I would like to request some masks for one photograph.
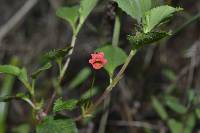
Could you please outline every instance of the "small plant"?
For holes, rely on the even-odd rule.
[[[119,30],[115,29],[121,26],[115,26],[113,37],[113,42],[106,45],[95,50],[93,54],[91,54],[91,58],[88,62],[92,65],[92,71],[99,72],[98,69],[105,69],[107,72],[110,80],[107,87],[97,100],[92,100],[91,96],[96,94],[94,87],[94,79],[89,94],[87,93],[83,94],[80,98],[69,99],[66,101],[61,98],[62,91],[62,82],[70,62],[70,55],[73,53],[75,44],[79,33],[89,15],[98,2],[98,0],[81,0],[79,5],[68,7],[61,7],[56,11],[57,16],[70,24],[73,34],[71,44],[62,49],[56,49],[49,52],[44,56],[44,64],[29,76],[26,68],[22,68],[12,65],[0,65],[0,72],[4,74],[14,75],[19,79],[27,90],[27,93],[19,93],[14,96],[2,96],[0,99],[3,103],[13,99],[18,100],[23,100],[29,104],[33,112],[33,120],[36,121],[36,133],[77,133],[78,131],[75,122],[87,119],[91,117],[102,103],[108,96],[123,76],[124,72],[138,50],[146,45],[148,45],[170,35],[169,31],[162,31],[160,26],[166,22],[177,12],[182,10],[182,8],[176,8],[166,5],[158,6],[154,5],[152,0],[114,0],[122,10],[132,18],[136,20],[139,28],[136,28],[137,32],[126,36],[132,46],[128,55],[126,53],[123,49],[118,46],[119,38]],[[54,85],[55,91],[52,96],[52,99],[48,103],[47,108],[44,104],[46,100],[40,100],[36,99],[37,92],[35,92],[35,85],[38,81],[38,77],[44,72],[53,67],[56,62],[60,72],[55,76],[52,84]],[[57,117],[58,113],[64,110],[72,111],[77,109],[81,109],[80,115],[76,116],[71,116],[70,118],[62,117],[63,118]],[[81,81],[84,81],[91,71],[90,69],[86,69],[82,71],[78,77]],[[73,83],[71,84],[69,88],[73,88],[80,83],[79,80],[74,79]],[[156,107],[160,103],[153,97],[153,103]],[[170,126],[177,122],[173,120],[169,120]],[[163,119],[167,118],[166,114],[162,114]],[[116,14],[116,21],[119,21],[119,16]],[[120,71],[115,71],[119,66],[121,66]],[[58,96],[59,98],[54,101],[55,96]],[[53,110],[51,113],[50,111],[53,103]],[[159,109],[163,113],[163,109]],[[67,59],[63,58],[67,56]]]
[[[152,103],[153,107],[160,117],[169,128],[171,133],[177,133],[181,132],[188,133],[192,133],[195,125],[197,121],[198,118],[199,120],[199,105],[200,101],[197,95],[198,92],[196,92],[192,89],[188,89],[186,98],[188,98],[186,100],[182,101],[176,96],[175,97],[176,92],[175,88],[177,87],[175,83],[174,82],[177,78],[176,74],[172,71],[168,69],[167,69],[163,71],[163,73],[168,80],[172,82],[166,89],[166,91],[162,93],[157,96],[153,96],[152,99]]]

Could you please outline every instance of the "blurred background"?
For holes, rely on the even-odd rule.
[[[199,120],[200,118],[200,99],[199,95],[200,89],[200,9],[200,0],[160,0],[159,2],[177,7],[181,7],[185,10],[178,14],[165,26],[176,33],[171,37],[160,41],[156,44],[151,45],[139,50],[134,59],[129,66],[123,78],[115,88],[111,95],[111,101],[108,107],[99,111],[93,119],[83,123],[78,123],[79,133],[97,133],[102,126],[106,129],[105,133],[165,133],[169,132],[176,133],[195,133],[200,132]],[[27,67],[30,73],[38,67],[41,55],[53,49],[63,48],[70,43],[72,32],[70,26],[55,15],[56,9],[61,6],[66,5],[76,5],[80,0],[0,0],[0,64],[8,64],[12,63]],[[89,17],[80,32],[78,38],[69,68],[64,79],[62,96],[65,98],[79,97],[82,93],[86,92],[91,85],[93,77],[93,71],[88,63],[91,53],[97,48],[112,40],[113,29],[115,18],[116,4],[108,0],[101,0]],[[19,101],[12,101],[7,104],[7,112],[0,111],[0,119],[6,119],[3,124],[7,129],[6,133],[25,133],[34,132],[33,128],[34,124],[31,118],[31,111],[29,107],[26,103]],[[128,51],[132,48],[126,38],[128,34],[136,32],[137,27],[136,22],[124,13],[121,15],[121,29],[119,46]],[[49,99],[53,91],[51,80],[58,70],[55,68],[42,75],[37,83],[37,96],[44,99]],[[0,75],[0,93],[3,93],[5,88],[9,88],[7,93],[11,94],[26,91],[18,80],[12,79],[8,79],[8,77]],[[96,73],[96,78],[94,91],[94,95],[99,95],[107,85],[108,78],[105,71],[101,70]],[[107,120],[102,125],[102,119],[107,113]],[[82,72],[83,77],[78,76]]]

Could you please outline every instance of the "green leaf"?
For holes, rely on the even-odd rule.
[[[75,88],[85,81],[90,75],[91,74],[91,70],[87,67],[84,68],[78,73],[74,79],[73,78],[69,85],[70,90],[71,89]]]
[[[195,111],[195,113],[198,119],[200,119],[200,108],[196,108]]]
[[[185,114],[187,112],[187,108],[180,103],[177,98],[170,96],[166,96],[165,99],[166,105],[172,110],[180,114]]]
[[[88,99],[92,97],[98,93],[98,87],[94,87],[90,89],[89,89],[81,95],[81,99]]]
[[[7,102],[14,99],[21,99],[26,96],[24,93],[19,93],[13,96],[5,95],[7,96],[1,96],[0,98],[0,102]]]
[[[73,30],[74,31],[75,31],[78,18],[79,18],[79,7],[77,6],[73,6],[75,7],[62,7],[58,8],[57,12],[56,10],[56,15],[61,18],[69,22]]]
[[[0,73],[8,74],[16,76],[18,76],[20,72],[20,68],[17,67],[12,65],[0,65]]]
[[[48,63],[46,64],[34,72],[31,74],[33,75],[31,75],[34,80],[37,76],[38,78],[38,75],[42,72],[51,68],[52,66],[52,64],[50,63]]]
[[[79,14],[80,12],[80,23],[82,24],[85,20],[96,5],[98,2],[98,0],[81,0],[80,5]]]
[[[167,120],[168,119],[168,115],[163,105],[162,106],[162,102],[161,104],[158,99],[156,97],[152,97],[152,105],[155,110],[156,110],[159,115],[163,120]]]
[[[22,68],[19,75],[18,76],[18,77],[25,85],[28,81],[28,79],[27,70],[25,68]]]
[[[22,124],[12,129],[12,132],[15,133],[29,133],[31,128],[29,124]]]
[[[61,49],[57,49],[59,50],[54,49],[50,51],[43,56],[43,59],[46,60],[46,64],[48,62],[62,58],[66,55],[68,54],[68,52],[73,48],[71,47],[67,47],[69,48]]]
[[[171,81],[172,81],[172,82],[176,80],[176,74],[170,69],[164,69],[162,72],[162,74],[166,77]]]
[[[75,99],[71,99],[67,101],[63,101],[62,98],[58,98],[60,99],[57,99],[55,103],[54,102],[53,112],[59,112],[65,110],[74,110],[72,109],[76,108],[76,106],[78,102],[79,101]]]
[[[124,63],[127,57],[127,55],[121,48],[112,46],[113,45],[108,45],[101,48],[99,48],[95,51],[99,52],[103,52],[108,62],[107,63],[104,67],[105,69],[109,74],[111,76],[113,75],[114,71],[116,68]]]
[[[180,122],[174,119],[169,119],[167,124],[168,124],[169,127],[171,132],[174,133],[179,133],[183,132],[183,124]]]
[[[129,35],[128,34],[128,38],[127,38],[133,46],[133,49],[137,49],[143,47],[147,45],[155,42],[160,40],[161,39],[170,35],[169,33],[161,31],[154,31],[156,32],[151,32],[145,33],[137,32],[135,36]]]
[[[142,19],[143,31],[145,33],[147,33],[153,30],[156,26],[161,24],[163,22],[167,20],[171,17],[172,17],[174,13],[180,11],[184,9],[180,8],[175,8],[170,6],[164,5],[166,6],[161,6],[154,8],[149,11],[147,11]]]
[[[54,119],[54,118],[50,116],[46,118],[41,124],[37,126],[36,131],[36,133],[78,133],[78,131],[76,127],[76,125],[73,120],[69,119]]]
[[[30,92],[32,95],[34,93],[30,84],[28,78],[27,70],[24,68],[22,68],[19,75],[18,74],[18,78]]]
[[[27,72],[25,68],[23,68],[21,69],[15,66],[9,65],[0,65],[0,72],[3,73],[13,75],[18,77],[18,78],[25,86],[30,92],[32,92],[30,84],[29,84]]]
[[[194,100],[196,95],[194,90],[190,89],[187,91],[188,99],[189,104],[191,104]]]
[[[193,129],[195,125],[195,118],[194,114],[190,113],[192,114],[190,114],[187,116],[187,120],[184,122],[186,122],[185,125],[184,133],[192,133]]]
[[[139,23],[141,19],[146,11],[150,10],[152,6],[152,1],[150,0],[113,0],[116,1],[119,7],[129,15],[133,18],[137,20]]]

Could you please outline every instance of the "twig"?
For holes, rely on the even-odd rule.
[[[60,79],[60,83],[61,82],[68,67],[71,59],[71,57],[67,58],[67,59],[61,71]],[[77,38],[76,35],[73,35],[70,47],[71,47],[73,48],[69,51],[68,56],[69,56],[73,53],[75,44]]]
[[[47,107],[45,111],[43,112],[47,115],[49,112],[51,107],[56,96],[56,91],[54,91],[47,105]]]
[[[6,23],[2,26],[0,28],[0,43],[4,37],[20,22],[20,20],[22,20],[25,15],[37,4],[38,0],[29,0],[21,7],[22,8],[18,10],[20,11],[17,11],[15,15],[10,18],[7,23]],[[0,44],[1,46],[1,42]]]
[[[136,127],[145,128],[157,130],[158,130],[162,127],[155,125],[145,122],[137,121],[128,121],[130,122],[126,121],[109,121],[109,125],[124,126],[132,126]]]
[[[99,128],[98,133],[105,133],[107,122],[107,121],[109,114],[109,110],[110,109],[106,110],[106,112],[102,115]],[[106,100],[105,98],[104,105],[104,109],[109,106],[111,98],[111,95],[110,95],[106,97],[108,98]]]

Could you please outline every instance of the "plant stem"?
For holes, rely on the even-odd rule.
[[[76,29],[73,34],[72,39],[70,46],[71,47],[73,48],[69,51],[68,56],[72,55],[73,51],[74,51],[74,47],[77,39],[77,36],[83,24],[84,23],[80,22],[79,23]],[[60,77],[59,81],[60,80],[59,82],[61,82],[65,74],[70,62],[71,58],[70,56],[66,61],[61,71]]]
[[[60,77],[59,81],[60,79],[60,83],[61,82],[68,67],[71,59],[70,56],[66,61],[61,71]],[[71,45],[69,46],[73,48],[69,51],[68,56],[72,54],[74,50],[75,43],[77,38],[77,36],[75,33],[72,38]]]
[[[107,122],[109,114],[109,109],[107,109],[107,111],[106,109],[110,104],[111,98],[111,94],[109,94],[106,99],[105,98],[103,105],[104,103],[104,107],[103,107],[105,111],[102,115],[99,127],[98,133],[105,133]],[[121,27],[120,23],[120,19],[118,15],[115,15],[115,21],[112,40],[112,45],[113,47],[117,47],[119,43],[120,29],[121,28],[120,25]],[[109,75],[110,77],[110,85],[113,81],[113,74]]]
[[[121,69],[117,75],[105,90],[101,96],[99,97],[95,103],[88,112],[91,114],[91,113],[95,111],[95,110],[104,100],[110,93],[112,90],[122,77],[131,60],[134,56],[136,54],[136,50],[131,50],[131,53],[130,51],[129,55],[126,60],[124,64]],[[73,119],[76,121],[78,121],[82,119],[83,118],[81,115],[75,118]]]
[[[71,47],[73,48],[69,51],[68,56],[72,55],[73,51],[74,51],[74,47],[77,39],[77,36],[83,24],[84,23],[79,23],[76,29],[73,33],[72,39],[71,42],[70,47]],[[58,83],[61,84],[61,83],[66,72],[70,62],[71,58],[70,56],[66,61],[62,69],[61,70]],[[55,89],[47,105],[47,108],[46,108],[44,113],[48,114],[48,112],[49,112],[55,98],[57,93]]]
[[[11,94],[13,86],[15,81],[15,77],[11,75],[6,75],[3,80],[2,83],[2,84],[0,92],[0,96],[6,96]],[[6,120],[8,112],[8,103],[5,102],[1,102],[0,105],[0,133],[6,133]],[[16,58],[14,58],[11,60],[11,64],[14,65],[19,65],[19,60]]]
[[[120,33],[120,27],[121,29],[120,23],[120,19],[118,15],[116,15],[115,18],[115,22],[113,34],[112,43],[113,46],[118,46]]]

